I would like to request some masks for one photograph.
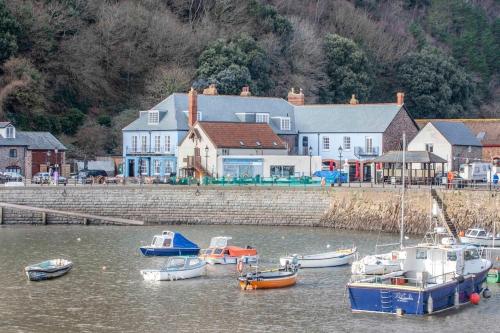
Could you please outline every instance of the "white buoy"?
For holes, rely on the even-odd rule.
[[[81,238],[78,237],[77,240],[79,243],[81,240]]]
[[[105,266],[103,266],[102,269],[104,271],[108,268]]]
[[[326,244],[328,245],[325,247],[330,248],[330,244]]]
[[[286,238],[284,236],[280,236],[282,237],[280,238],[284,240]]]
[[[405,240],[409,240],[410,238],[408,236],[404,236]]]
[[[430,296],[428,297],[427,306],[427,310],[428,314],[432,314],[433,310],[433,301],[432,296]]]

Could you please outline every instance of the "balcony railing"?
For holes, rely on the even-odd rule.
[[[174,147],[172,147],[168,150],[163,146],[158,147],[156,146],[143,146],[131,147],[127,146],[126,149],[126,153],[129,154],[149,154],[153,155],[158,154],[158,155],[163,154],[161,155],[169,154],[174,155],[175,151]]]
[[[366,147],[361,147],[357,146],[359,147],[354,147],[354,154],[359,157],[366,156],[378,156],[380,151],[379,147],[372,147],[371,150],[364,148]]]

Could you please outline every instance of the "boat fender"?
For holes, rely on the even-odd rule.
[[[431,294],[428,298],[427,305],[427,312],[430,314],[434,313],[433,312],[433,300]]]
[[[456,278],[457,282],[459,283],[463,283],[465,279],[464,278],[462,275],[458,275]]]
[[[472,293],[469,298],[470,302],[475,305],[479,304],[480,300],[480,295],[476,293]]]
[[[489,288],[485,288],[483,291],[483,297],[486,298],[490,298],[492,295],[491,290],[490,292]]]
[[[458,290],[459,289],[455,290],[454,297],[454,306],[457,310],[459,308],[460,304],[459,294]]]
[[[244,267],[243,261],[239,260],[241,261],[238,261],[237,268],[237,269],[240,274],[243,270],[243,265]]]

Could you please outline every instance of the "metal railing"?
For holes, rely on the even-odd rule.
[[[371,148],[371,150],[364,148],[366,147],[355,146],[354,149],[354,154],[359,157],[360,156],[378,156],[380,150],[378,146],[374,147]]]
[[[127,146],[125,150],[127,154],[168,154],[173,155],[175,154],[175,150],[172,146],[169,150],[168,148],[164,146],[143,146],[131,147]]]

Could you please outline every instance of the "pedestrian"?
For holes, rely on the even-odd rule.
[[[453,184],[452,185],[454,177],[454,176],[452,171],[449,171],[447,175],[448,185],[448,189],[451,189]]]

